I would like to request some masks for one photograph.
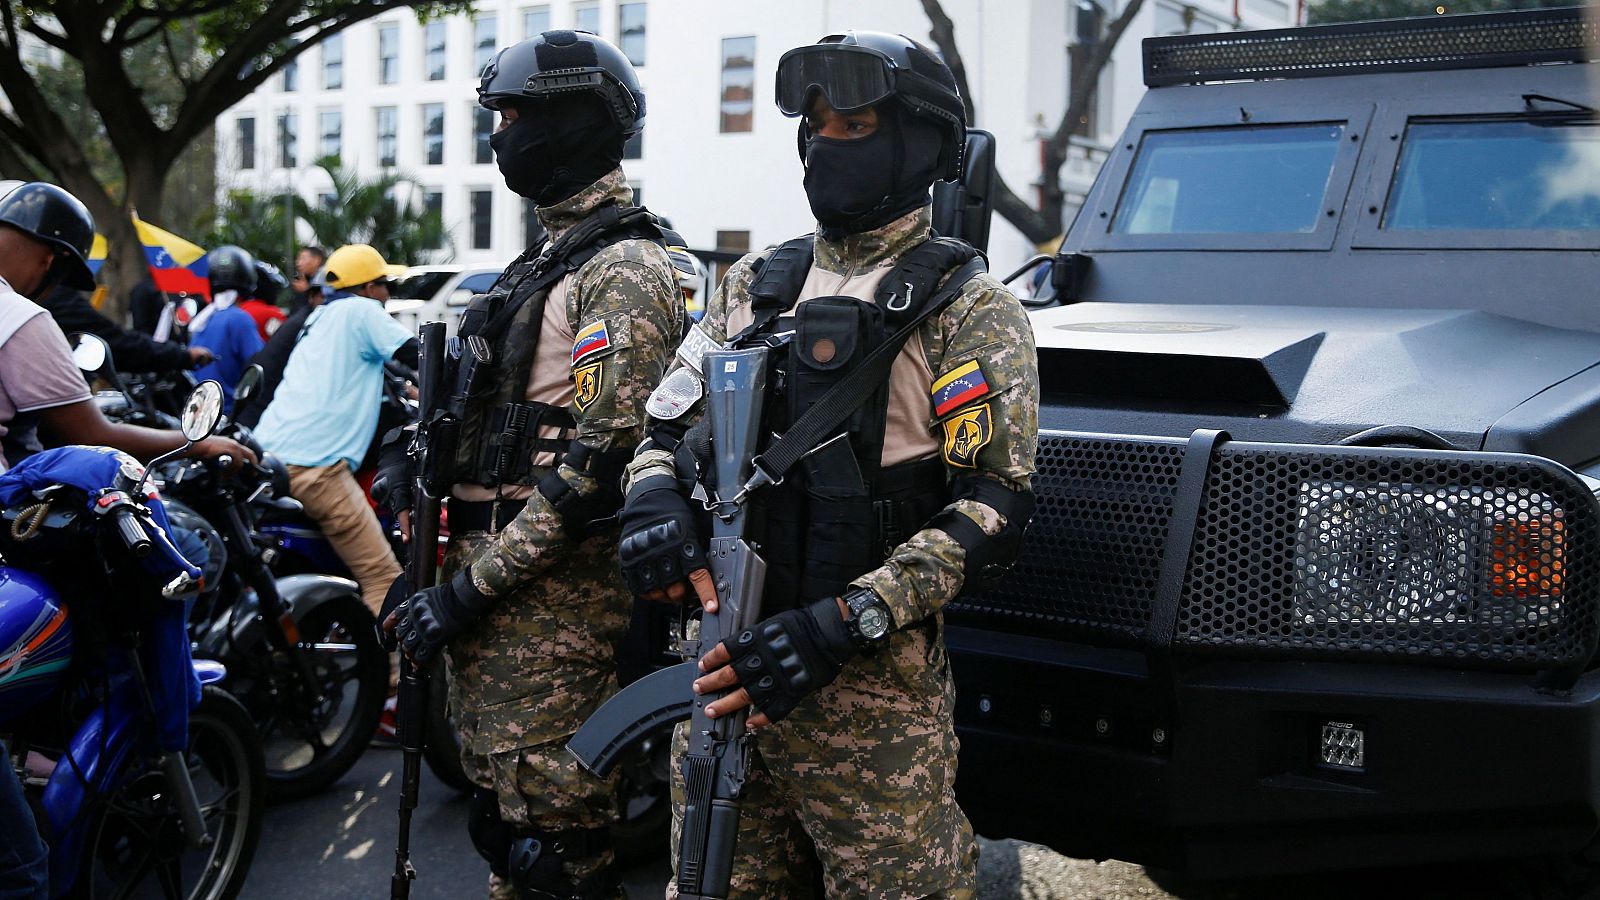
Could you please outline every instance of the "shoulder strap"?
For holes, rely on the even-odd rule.
[[[947,237],[933,237],[920,244],[905,255],[891,272],[880,280],[875,296],[875,303],[885,311],[886,321],[890,328],[897,328],[918,310],[920,303],[933,295],[944,277],[980,255],[978,251],[967,242]]]
[[[887,380],[895,357],[918,326],[953,303],[966,283],[987,269],[983,259],[975,254],[949,278],[944,287],[894,333],[867,356],[852,375],[834,385],[782,435],[754,460],[755,472],[747,488],[779,483],[794,464],[833,432]]]
[[[727,346],[735,346],[765,328],[770,322],[792,306],[802,289],[813,262],[815,241],[814,235],[809,234],[787,241],[753,263],[754,278],[748,290],[752,300],[752,308],[755,314],[752,323],[729,341]]]

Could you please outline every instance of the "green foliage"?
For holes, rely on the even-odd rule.
[[[335,156],[317,162],[333,182],[333,200],[327,205],[309,203],[297,194],[287,198],[297,224],[304,223],[313,233],[313,242],[331,250],[348,243],[365,243],[374,247],[390,262],[405,265],[446,261],[454,254],[440,214],[426,212],[419,202],[402,202],[397,198],[416,193],[417,182],[408,176],[390,171],[370,180],[342,167]],[[285,195],[263,195],[243,190],[230,192],[218,216],[218,224],[208,237],[207,248],[231,242],[270,262],[292,257],[300,239],[290,236],[285,220]]]
[[[1324,24],[1355,21],[1524,9],[1574,6],[1577,0],[1314,0],[1307,11],[1309,24]]]

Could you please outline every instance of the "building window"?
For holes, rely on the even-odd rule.
[[[343,71],[343,34],[335,34],[324,40],[322,44],[322,87],[326,90],[333,90],[342,88]]]
[[[397,109],[393,107],[379,107],[375,109],[376,116],[377,156],[381,166],[395,166],[397,161]]]
[[[298,57],[290,59],[282,68],[282,91],[287,92],[295,92],[298,88]]]
[[[750,231],[724,231],[718,230],[716,234],[717,250],[727,252],[748,253],[750,244]],[[724,275],[731,264],[727,263],[717,262],[713,273],[712,286],[720,284]]]
[[[238,162],[240,169],[247,170],[255,168],[256,139],[255,119],[251,117],[241,117],[236,120],[237,139],[239,151]]]
[[[425,216],[437,217],[442,227],[443,199],[443,193],[435,189],[426,189],[423,194],[423,212]],[[425,249],[440,249],[442,245],[441,239],[434,239]],[[441,227],[438,237],[442,238],[443,228]]]
[[[342,115],[340,111],[334,110],[327,110],[319,112],[319,158],[332,157],[336,158],[342,156]]]
[[[471,249],[486,250],[491,248],[492,218],[492,192],[488,190],[473,190],[470,195]]]
[[[337,205],[337,194],[330,192],[319,192],[317,195],[317,204],[318,208],[324,211],[331,211],[335,209]]]
[[[635,182],[629,185],[633,195],[632,203],[636,206],[644,206],[642,188],[642,184]]]
[[[523,35],[524,39],[533,37],[546,31],[550,30],[550,9],[546,6],[528,7],[523,10]]]
[[[621,3],[618,8],[619,22],[620,48],[634,66],[641,66],[645,64],[646,12],[646,4],[642,2]]]
[[[425,27],[425,65],[426,79],[431,81],[444,80],[446,73],[447,26],[444,21],[429,22]]]
[[[278,120],[279,168],[293,168],[297,166],[296,134],[297,130],[297,115],[292,112],[279,113]]]
[[[627,140],[623,149],[623,160],[636,160],[642,158],[642,146],[643,132],[640,131]]]
[[[494,57],[497,44],[497,17],[493,15],[487,15],[476,18],[474,24],[474,72],[480,75]]]
[[[576,5],[574,9],[575,21],[575,30],[588,32],[599,35],[600,31],[600,11],[597,3],[590,2]]]
[[[380,84],[392,84],[397,82],[399,75],[398,55],[399,47],[399,25],[392,23],[379,25],[378,34],[378,80]]]
[[[421,107],[424,137],[424,164],[435,165],[443,164],[444,148],[444,104],[433,104],[425,104]]]
[[[493,150],[490,144],[490,139],[494,132],[495,126],[495,111],[478,106],[473,106],[474,128],[474,154],[473,159],[475,164],[486,164],[494,162]]]
[[[755,37],[739,37],[722,39],[722,70],[720,104],[720,133],[751,132],[753,125],[755,70]]]

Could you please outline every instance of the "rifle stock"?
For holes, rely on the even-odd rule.
[[[579,729],[567,748],[586,768],[604,775],[630,745],[663,724],[690,719],[689,747],[681,762],[685,785],[685,805],[677,865],[677,883],[680,898],[727,898],[740,813],[738,801],[747,773],[746,710],[712,719],[705,714],[706,705],[732,691],[697,697],[691,692],[698,662],[685,662],[639,680],[610,699]],[[754,626],[761,619],[761,599],[766,566],[750,536],[746,486],[750,481],[759,438],[766,389],[766,348],[706,353],[707,407],[713,447],[713,528],[707,561],[718,596],[719,611],[702,615],[696,657],[702,658],[727,637]]]
[[[407,574],[414,590],[436,584],[440,507],[440,492],[436,477],[439,462],[453,457],[453,448],[447,446],[454,434],[454,420],[441,412],[441,384],[444,366],[445,323],[429,321],[419,329],[419,406],[422,418],[410,451],[414,475],[411,540],[409,544]],[[396,706],[397,732],[402,753],[402,772],[395,870],[391,878],[391,900],[407,899],[416,874],[409,852],[411,820],[418,801],[423,749],[424,725],[431,672],[416,668],[402,653]]]

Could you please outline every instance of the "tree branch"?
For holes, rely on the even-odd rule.
[[[24,25],[23,30],[51,46],[66,52],[70,52],[71,47],[65,37],[47,29],[33,21]]]
[[[1046,151],[1064,159],[1072,132],[1094,98],[1101,74],[1122,36],[1140,10],[1144,0],[1128,0],[1121,14],[1112,22],[1086,62],[1081,77],[1074,78],[1066,112],[1047,145]]]
[[[943,9],[940,0],[921,0],[921,4],[930,22],[930,38],[943,57],[954,77],[965,106],[966,121],[969,126],[977,124],[975,101],[970,89],[964,62],[957,45],[953,22]]]

